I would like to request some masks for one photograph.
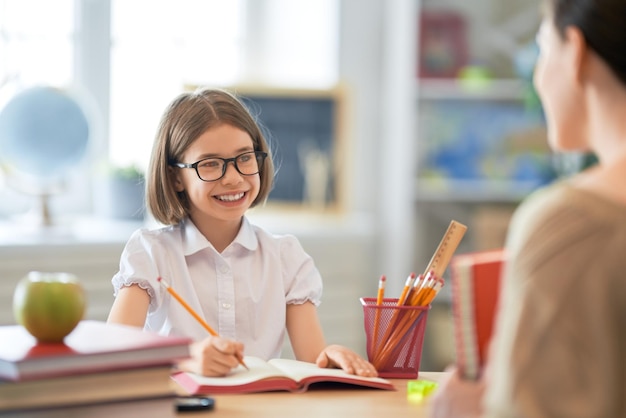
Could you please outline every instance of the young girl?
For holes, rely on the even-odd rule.
[[[506,245],[508,256],[497,326],[485,372],[479,382],[463,381],[457,371],[453,371],[433,399],[432,416],[437,418],[458,417],[626,417],[626,259],[624,250],[626,245],[626,0],[545,0],[546,11],[537,39],[541,50],[533,78],[546,114],[549,144],[553,149],[563,151],[593,151],[600,163],[578,175],[537,192],[519,207],[511,224]]]
[[[108,321],[136,326],[163,334],[185,335],[194,339],[191,349],[192,357],[179,365],[182,369],[209,376],[226,375],[244,354],[268,359],[280,356],[286,328],[296,359],[315,363],[322,367],[339,367],[350,373],[374,377],[377,373],[371,364],[349,349],[336,345],[326,346],[316,310],[322,291],[321,277],[312,260],[293,236],[275,236],[250,223],[244,215],[247,209],[265,201],[272,187],[274,173],[272,159],[264,136],[244,105],[232,94],[218,89],[204,89],[193,93],[183,93],[172,102],[162,118],[152,152],[147,183],[147,205],[154,218],[166,226],[156,230],[140,229],[131,236],[121,257],[120,270],[112,279],[115,297]],[[159,277],[168,282],[194,310],[216,329],[220,337],[213,337],[156,281]]]

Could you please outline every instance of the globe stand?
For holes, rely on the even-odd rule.
[[[34,208],[33,213],[36,217],[34,218],[35,224],[41,227],[48,227],[52,226],[52,219],[50,213],[49,206],[49,202],[50,194],[41,193],[38,197],[36,205]]]
[[[62,226],[53,219],[50,208],[50,197],[61,194],[65,188],[65,183],[61,180],[57,180],[52,182],[41,179],[37,179],[30,177],[24,177],[16,173],[6,173],[7,186],[19,193],[32,197],[34,200],[31,209],[21,215],[18,215],[17,222],[20,226],[31,231],[41,233],[55,233],[62,232]]]

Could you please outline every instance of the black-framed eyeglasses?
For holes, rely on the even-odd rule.
[[[235,168],[241,175],[248,176],[258,174],[268,154],[262,151],[249,151],[241,154],[232,158],[226,158],[212,157],[203,159],[191,164],[189,163],[171,162],[170,165],[181,168],[193,168],[201,180],[207,182],[212,182],[221,179],[225,174],[229,162],[232,162]]]

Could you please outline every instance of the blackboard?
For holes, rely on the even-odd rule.
[[[339,117],[341,104],[340,95],[335,91],[258,91],[234,90],[257,120],[270,146],[276,168],[275,185],[269,196],[268,203],[285,202],[328,207],[337,203],[340,191],[336,163],[338,159],[340,128]]]

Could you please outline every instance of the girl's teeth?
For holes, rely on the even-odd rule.
[[[224,201],[235,201],[241,199],[244,195],[244,193],[238,193],[240,194],[232,195],[227,195],[217,196],[218,199]]]

